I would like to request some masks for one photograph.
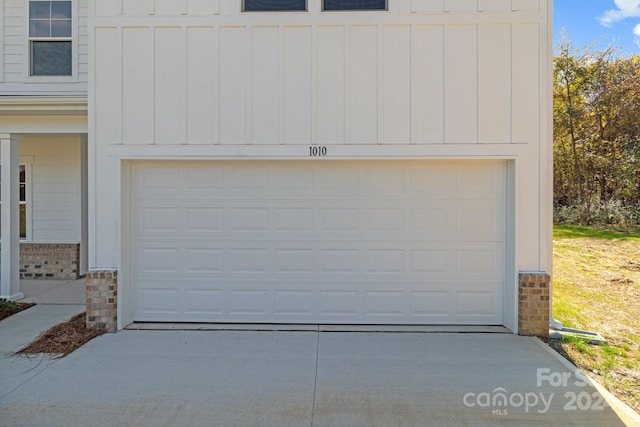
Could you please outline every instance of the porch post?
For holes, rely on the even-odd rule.
[[[0,297],[12,300],[22,299],[24,295],[20,292],[19,271],[19,226],[20,222],[19,203],[19,144],[20,138],[11,134],[0,134],[0,198],[1,202],[0,219],[0,231],[1,235],[0,252]]]

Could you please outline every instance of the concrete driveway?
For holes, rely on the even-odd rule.
[[[11,357],[5,346],[0,361],[0,425],[5,426],[320,426],[342,427],[353,426],[612,426],[637,425],[621,408],[617,414],[597,390],[537,339],[506,334],[448,333],[368,333],[245,331],[124,331],[99,337],[65,358],[53,361],[44,355],[29,359]],[[3,321],[0,325],[0,341],[10,331]]]

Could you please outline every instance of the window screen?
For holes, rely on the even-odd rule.
[[[244,0],[244,6],[243,10],[246,12],[273,11],[307,11],[306,0]]]
[[[71,41],[31,41],[31,74],[35,76],[67,76],[72,74],[72,63],[71,59],[72,53]]]
[[[387,10],[387,0],[324,0],[323,5],[323,11],[346,11],[369,10]]]
[[[72,2],[68,1],[29,1],[29,8],[30,69],[30,76],[72,76]]]

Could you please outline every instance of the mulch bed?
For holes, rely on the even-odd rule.
[[[37,339],[27,346],[15,353],[19,355],[30,355],[42,353],[46,353],[55,354],[59,357],[64,357],[94,338],[102,334],[106,331],[102,329],[87,329],[86,324],[86,313],[82,313],[75,316],[68,321],[57,325],[42,333]]]
[[[12,315],[36,305],[35,303],[17,303],[18,305],[19,306],[12,309],[4,308],[0,309],[0,321]]]

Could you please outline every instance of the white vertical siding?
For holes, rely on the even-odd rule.
[[[121,44],[121,32],[112,27],[96,29],[94,36],[94,47],[100,54],[95,56],[94,79],[95,97],[101,101],[94,105],[94,119],[96,131],[107,144],[117,143],[122,141],[123,90],[114,90],[114,88],[123,88],[122,77],[122,56],[119,48]]]
[[[512,139],[514,143],[525,143],[540,138],[539,124],[542,119],[539,115],[540,107],[540,99],[536,82],[540,81],[540,57],[527,52],[539,51],[540,45],[539,35],[540,29],[538,23],[514,25],[513,32],[513,73],[512,95],[513,115],[513,132]]]
[[[488,24],[479,26],[478,55],[478,142],[483,143],[509,143],[511,138],[511,26],[507,24]]]
[[[74,75],[70,77],[39,77],[35,78],[28,75],[29,66],[28,23],[28,0],[4,0],[0,5],[0,69],[0,93],[8,95],[39,95],[43,94],[70,95],[83,95],[87,93],[88,71],[88,0],[73,0],[74,28],[74,64]]]
[[[413,99],[413,120],[415,129],[414,140],[417,143],[441,143],[444,139],[444,29],[445,25],[418,25],[415,31],[415,69],[414,84],[412,93]]]
[[[128,143],[137,144],[146,144],[154,142],[154,83],[153,40],[153,29],[142,27],[129,27],[123,29],[122,36],[123,49],[122,54],[122,73],[125,77],[122,81],[122,105],[123,137]]]
[[[448,27],[445,36],[445,141],[449,143],[474,143],[477,139],[477,121],[478,117],[477,102],[478,87],[477,72],[478,61],[477,42],[477,24],[456,24]]]
[[[349,35],[350,39],[349,48],[349,90],[348,95],[349,109],[347,117],[349,122],[348,143],[377,143],[378,137],[378,27],[371,25],[355,25],[350,28]]]
[[[383,44],[382,49],[383,55],[382,76],[382,143],[411,143],[411,62],[411,26],[407,25],[386,26],[383,31]]]
[[[344,143],[346,126],[345,94],[346,88],[346,51],[345,26],[320,26],[317,31],[317,117],[317,142],[321,144],[335,144]]]
[[[193,27],[187,28],[187,56],[186,60],[187,86],[187,140],[193,144],[209,144],[217,142],[217,120],[218,115],[217,56],[212,46],[217,46],[217,29],[206,27]]]
[[[313,95],[312,74],[312,55],[313,51],[312,40],[312,30],[310,26],[294,26],[284,28],[284,42],[285,46],[284,57],[284,91],[285,95],[284,102],[285,133],[284,138],[284,143],[294,143],[309,144],[311,140]]]
[[[52,243],[57,242],[81,242],[81,155],[80,136],[26,136],[20,144],[20,156],[30,156],[33,160],[31,169],[32,211],[32,230],[31,241]]]
[[[186,142],[186,79],[185,32],[183,28],[177,27],[155,27],[155,62],[154,66],[155,78],[154,99],[155,111],[155,143],[179,144]]]
[[[279,84],[279,65],[280,61],[279,40],[279,28],[275,26],[253,27],[251,34],[251,96],[250,100],[251,110],[251,142],[255,144],[274,144],[279,142],[279,99],[280,95]]]
[[[219,96],[220,113],[219,126],[219,139],[230,144],[246,143],[246,138],[247,80],[247,61],[246,54],[248,37],[246,27],[221,27],[220,32],[219,53],[220,57]]]
[[[305,13],[244,14],[231,7],[220,9],[215,1],[152,2],[127,0],[114,0],[97,6],[95,37],[95,117],[99,137],[105,136],[110,144],[233,145],[360,144],[364,145],[485,144],[534,143],[539,137],[541,31],[546,15],[538,0],[454,0],[434,1],[406,0],[390,3],[390,13],[355,14],[323,13],[312,8]]]

